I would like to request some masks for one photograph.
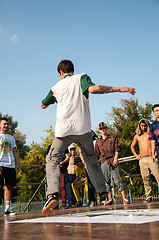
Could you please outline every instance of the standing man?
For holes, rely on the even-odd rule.
[[[66,189],[66,183],[67,173],[67,169],[69,162],[69,152],[67,148],[65,151],[65,155],[64,159],[60,162],[60,166],[61,178],[61,190],[62,204],[60,208],[65,208],[67,207],[66,202],[67,202]]]
[[[72,189],[72,184],[76,178],[76,176],[75,167],[76,167],[74,163],[74,160],[76,156],[76,149],[74,145],[73,147],[72,143],[68,148],[69,152],[69,163],[67,169],[66,186],[67,196],[68,206],[69,208],[73,207],[71,206],[76,204],[76,200]]]
[[[116,92],[128,92],[133,95],[135,94],[135,89],[130,87],[110,87],[98,85],[95,85],[87,74],[78,74],[74,75],[74,67],[73,63],[69,60],[62,60],[59,64],[57,69],[61,80],[54,86],[51,89],[46,97],[42,102],[41,107],[43,109],[47,108],[51,104],[57,102],[57,118],[55,130],[55,138],[52,144],[51,149],[49,153],[49,158],[46,166],[47,184],[47,200],[42,213],[48,215],[52,213],[52,211],[58,203],[59,183],[59,166],[60,162],[64,155],[64,150],[73,142],[77,144],[81,148],[82,154],[85,160],[87,170],[90,178],[97,191],[101,192],[103,196],[107,194],[105,184],[104,178],[102,174],[101,169],[95,154],[93,144],[91,133],[91,124],[89,106],[89,93],[94,94],[100,94]]]
[[[108,190],[108,194],[109,200],[104,204],[107,205],[111,205],[113,202],[111,190],[111,174],[117,186],[122,195],[124,205],[125,204],[129,204],[129,202],[126,198],[125,193],[125,184],[122,179],[122,177],[120,173],[120,168],[118,164],[118,154],[121,148],[119,141],[115,135],[111,135],[107,134],[107,127],[106,123],[102,122],[98,124],[98,126],[101,136],[100,138],[96,140],[95,147],[95,151],[98,159],[101,164],[101,168],[105,179]]]
[[[17,173],[20,169],[19,167],[19,163],[18,156],[16,150],[16,145],[14,137],[10,135],[7,133],[9,128],[9,122],[7,118],[4,117],[0,119],[0,186],[1,188],[4,184],[4,180],[5,182],[5,197],[4,195],[5,201],[5,215],[12,215],[16,214],[11,211],[11,205],[12,189],[16,184],[16,180],[15,161],[16,163]]]
[[[158,162],[159,164],[159,104],[155,104],[152,108],[152,110],[155,116],[156,116],[156,120],[155,122],[151,124],[150,129],[150,135],[149,139],[151,140],[152,154],[153,161],[155,161],[156,157],[155,155],[155,151],[157,151],[157,156]]]
[[[152,160],[152,155],[151,142],[149,139],[150,126],[148,120],[144,118],[140,120],[138,126],[136,130],[136,134],[131,145],[131,150],[135,157],[139,160],[139,164],[142,177],[144,184],[144,186],[146,198],[145,202],[147,203],[152,202],[152,195],[150,181],[150,170],[154,176],[159,184],[159,167],[157,163],[157,162]],[[135,147],[138,142],[140,154],[137,154],[135,148]]]

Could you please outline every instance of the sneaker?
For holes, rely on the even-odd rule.
[[[95,206],[97,205],[96,201],[91,201],[90,203],[90,207]]]
[[[60,209],[67,209],[68,208],[66,204],[64,204],[60,206]]]
[[[46,202],[43,208],[42,213],[42,214],[47,215],[53,214],[52,213],[52,212],[56,207],[58,204],[58,202],[57,195],[54,195],[50,197]]]
[[[75,207],[82,207],[83,205],[81,201],[80,201],[76,203]]]
[[[105,206],[110,205],[112,205],[113,201],[111,198],[109,201],[105,202]]]
[[[102,192],[100,196],[100,202],[102,205],[105,204],[106,198],[108,194],[107,192]]]
[[[145,201],[143,202],[148,203],[152,202],[152,197],[147,197]]]
[[[3,214],[6,216],[11,216],[16,215],[16,213],[11,211],[12,210],[8,210]]]
[[[84,205],[84,207],[90,207],[95,206],[95,202],[93,201],[88,201],[87,204]]]
[[[85,207],[87,207],[94,206],[90,204],[94,203],[92,201],[88,201],[84,206]]]
[[[126,199],[123,199],[124,206],[125,205],[130,204],[129,200],[125,198]]]

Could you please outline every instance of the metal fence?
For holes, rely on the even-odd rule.
[[[12,204],[12,210],[18,213],[29,211],[33,211],[40,210],[43,208],[44,203],[43,196],[40,202],[33,202],[33,200],[40,187],[46,184],[45,178],[44,178],[41,183],[18,183],[17,186],[32,185],[36,185],[38,186],[37,189],[33,195],[28,201],[27,203],[25,202],[21,202],[20,198],[16,203],[15,203]],[[143,202],[144,200],[144,196],[137,196],[132,198],[130,188],[127,197],[129,198],[130,202],[130,203],[134,203]],[[137,160],[134,156],[130,156],[128,157],[120,158],[118,159],[119,163],[122,163]],[[128,178],[129,178],[131,184],[133,184],[132,182],[132,178],[135,177],[141,176],[141,174],[132,174],[130,175],[122,169],[120,169],[124,172],[125,176],[123,177]],[[114,197],[116,204],[121,203],[122,203],[122,199],[120,195],[116,194],[114,194]],[[20,167],[45,167],[45,165],[20,165]],[[4,201],[2,201],[2,205],[0,205],[0,214],[3,214],[4,210]],[[158,195],[153,197],[153,201],[159,201],[159,197]],[[61,205],[61,200],[60,198],[59,205]]]

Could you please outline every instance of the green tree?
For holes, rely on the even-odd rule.
[[[21,133],[21,131],[17,129],[16,128],[14,135],[13,135],[16,141],[17,148],[17,152],[18,152],[20,158],[24,159],[24,158],[26,154],[29,150],[29,146],[27,145],[26,144],[26,135]]]
[[[28,165],[41,165],[41,167],[21,167],[21,170],[19,174],[20,183],[40,183],[44,178],[46,174],[45,170],[46,156],[47,149],[48,147],[52,142],[54,138],[55,134],[51,126],[50,126],[49,130],[46,130],[47,135],[45,139],[44,137],[43,140],[42,144],[37,144],[33,142],[30,146],[30,151],[26,153],[25,159],[21,160],[21,164]],[[24,186],[19,186],[18,188],[18,192],[20,197],[22,201],[27,202],[29,198],[31,198],[38,186],[36,185],[26,185]],[[38,201],[42,199],[42,197],[45,197],[45,188],[41,187],[34,199],[34,201]]]
[[[42,167],[30,167],[22,166],[21,169],[20,174],[19,172],[18,176],[20,180],[19,184],[20,183],[40,183],[43,179],[45,176],[45,167],[44,169],[45,161],[45,149],[43,149],[43,147],[38,144],[36,144],[33,142],[30,147],[30,151],[26,153],[26,154],[25,158],[21,160],[20,164],[23,165],[39,165]],[[37,185],[25,185],[23,186],[19,186],[18,189],[18,193],[22,201],[28,201],[28,200],[33,194],[37,188]],[[36,196],[35,200],[41,200],[41,198],[44,194],[44,190],[42,187]]]

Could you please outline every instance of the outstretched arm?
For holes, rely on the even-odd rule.
[[[88,89],[88,91],[92,94],[104,94],[108,93],[121,92],[127,92],[133,95],[135,94],[135,88],[129,87],[113,87],[109,86],[97,85],[92,85],[94,86],[90,86]]]

